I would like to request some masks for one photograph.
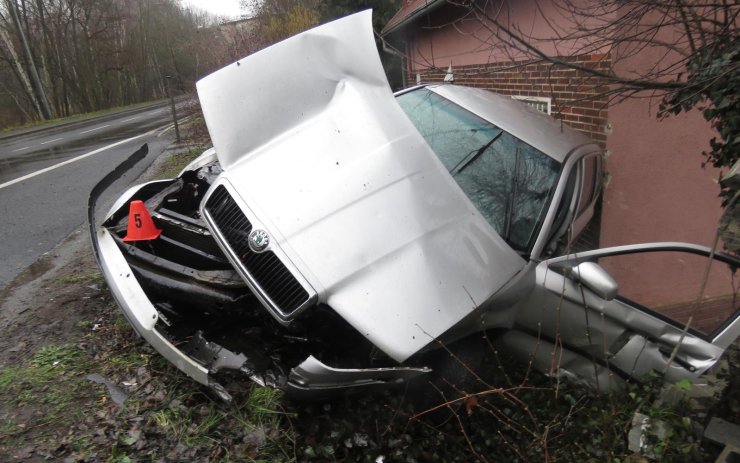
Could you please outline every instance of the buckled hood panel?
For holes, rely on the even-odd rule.
[[[373,37],[369,10],[306,32],[250,56],[201,80],[197,85],[203,112],[226,179],[271,235],[273,245],[279,246],[324,301],[384,352],[402,362],[459,321],[509,281],[526,263],[489,226],[456,184],[395,101],[384,74]]]

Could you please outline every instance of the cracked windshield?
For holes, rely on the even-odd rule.
[[[558,162],[499,128],[426,89],[419,89],[399,96],[397,101],[449,171],[457,183],[483,216],[506,241],[517,251],[526,253],[533,243],[536,231],[544,215],[551,192],[555,187],[560,166]]]

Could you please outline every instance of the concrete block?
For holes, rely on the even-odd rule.
[[[704,434],[704,438],[717,443],[740,448],[740,426],[717,417],[713,417],[705,429]]]
[[[740,449],[730,445],[727,445],[714,463],[740,463]]]

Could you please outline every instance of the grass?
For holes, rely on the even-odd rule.
[[[59,376],[74,374],[84,367],[84,360],[82,360],[82,352],[76,346],[69,344],[64,344],[57,346],[47,346],[40,349],[26,366],[7,366],[0,373],[0,393],[8,394],[22,400],[32,390],[28,390],[26,386],[43,386]]]
[[[120,313],[109,304],[95,324],[99,326],[93,331],[90,323],[77,322],[76,326],[82,333],[79,342],[43,346],[22,364],[6,366],[0,372],[0,451],[0,460],[9,459],[21,449],[31,446],[44,458],[54,460],[126,462],[131,461],[154,461],[163,458],[185,461],[295,461],[292,433],[284,428],[287,415],[282,411],[281,394],[273,389],[252,387],[245,378],[243,392],[235,395],[235,403],[228,406],[210,396],[205,389],[185,376],[138,339]],[[86,378],[90,373],[96,373],[129,392],[130,398],[121,406],[112,403],[106,385],[90,382]]]
[[[45,346],[38,351],[27,364],[7,366],[0,373],[0,401],[7,407],[0,416],[2,423],[0,427],[0,440],[21,435],[27,431],[51,425],[68,425],[81,418],[75,404],[89,395],[83,387],[80,376],[89,365],[83,350],[72,344]],[[11,405],[15,412],[10,411]]]
[[[260,457],[268,459],[264,461],[292,461],[292,437],[281,428],[283,419],[286,415],[281,409],[281,393],[271,388],[250,387],[249,391],[243,400],[225,408],[222,403],[204,399],[202,395],[190,391],[176,396],[163,407],[149,413],[149,423],[159,429],[162,433],[192,449],[208,449],[219,454],[224,462],[236,457],[238,461],[259,461]],[[231,455],[233,449],[221,443],[231,441],[234,435],[241,436],[241,440],[249,443],[251,447],[248,452],[251,456],[245,459],[242,453]]]
[[[179,441],[190,447],[198,447],[215,445],[217,442],[210,435],[225,418],[225,414],[217,409],[215,403],[210,403],[205,410],[191,410],[180,406],[172,408],[161,409],[154,412],[150,415],[150,419],[158,426],[174,436]]]
[[[188,134],[183,142],[192,147],[188,150],[182,151],[175,151],[165,157],[161,163],[155,165],[151,170],[151,178],[156,179],[171,179],[175,177],[192,161],[202,154],[210,144],[210,139],[207,135],[207,131],[205,127],[205,123],[202,117],[193,117],[181,126],[181,131]]]
[[[139,368],[148,366],[151,356],[140,353],[133,350],[126,350],[117,355],[108,358],[109,366],[113,369],[122,372],[131,372]]]
[[[91,272],[93,273],[81,274],[75,274],[63,276],[58,278],[54,280],[56,283],[64,285],[75,284],[93,284],[100,285],[104,284],[104,280],[100,272]]]
[[[158,168],[155,173],[155,178],[168,179],[176,177],[184,167],[188,165],[193,160],[202,154],[202,150],[198,148],[187,151],[172,154],[166,159],[163,162]]]

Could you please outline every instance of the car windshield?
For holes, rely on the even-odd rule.
[[[398,95],[397,101],[461,188],[485,219],[512,248],[523,253],[528,252],[533,243],[552,191],[555,187],[560,167],[558,162],[494,125],[425,88]]]

